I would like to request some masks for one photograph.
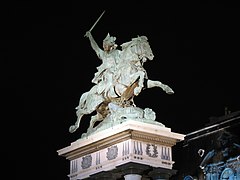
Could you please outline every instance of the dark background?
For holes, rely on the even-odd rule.
[[[76,122],[75,108],[81,95],[92,87],[91,81],[96,71],[96,67],[101,63],[90,46],[88,39],[84,37],[85,32],[89,30],[101,13],[106,10],[105,14],[92,31],[92,33],[100,47],[107,33],[117,37],[117,44],[121,44],[139,35],[144,35],[148,37],[150,45],[155,56],[153,61],[144,63],[144,67],[147,71],[149,79],[158,80],[170,86],[176,93],[172,95],[168,95],[159,88],[145,89],[135,99],[135,104],[141,108],[149,107],[156,112],[157,120],[171,128],[173,132],[186,134],[203,127],[212,116],[222,116],[226,106],[232,112],[240,110],[239,83],[239,21],[240,13],[239,8],[230,7],[220,2],[208,1],[200,4],[192,3],[187,1],[163,3],[155,1],[127,1],[98,1],[17,1],[2,7],[4,13],[2,25],[4,39],[1,44],[3,63],[2,69],[3,85],[3,102],[6,109],[3,121],[3,155],[6,159],[6,174],[10,177],[14,176],[26,179],[49,179],[68,180],[69,162],[62,157],[58,156],[57,151],[78,139],[88,126],[90,116],[84,116],[79,129],[73,134],[68,132],[68,127]]]

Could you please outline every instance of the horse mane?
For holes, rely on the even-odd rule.
[[[140,41],[148,41],[148,38],[145,36],[139,36],[136,38],[132,38],[132,40],[128,42],[126,42],[120,45],[122,49],[123,50],[127,48],[131,45],[135,45],[136,44]]]

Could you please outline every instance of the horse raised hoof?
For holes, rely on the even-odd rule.
[[[165,89],[164,89],[167,94],[174,94],[174,92],[170,87],[166,85]]]

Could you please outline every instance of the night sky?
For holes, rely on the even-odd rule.
[[[78,130],[72,134],[68,132],[68,127],[76,122],[75,108],[81,95],[93,86],[91,82],[97,67],[101,62],[91,47],[89,41],[84,35],[91,27],[100,14],[105,10],[105,14],[91,32],[100,47],[107,34],[117,37],[116,43],[120,45],[139,35],[147,36],[155,57],[153,61],[146,62],[144,66],[150,80],[158,80],[168,85],[174,90],[175,94],[169,95],[159,88],[145,89],[134,99],[137,106],[143,108],[151,108],[156,112],[157,120],[178,133],[186,134],[201,128],[209,121],[209,117],[224,115],[224,108],[227,107],[232,112],[240,110],[239,79],[239,50],[240,30],[239,26],[240,8],[230,8],[221,3],[208,2],[204,4],[179,3],[172,1],[168,4],[146,1],[133,1],[129,4],[123,1],[102,2],[88,1],[84,3],[80,1],[18,1],[14,4],[9,4],[3,21],[4,33],[8,34],[6,41],[2,42],[2,48],[4,55],[3,79],[4,87],[3,102],[6,108],[5,127],[3,137],[8,137],[5,143],[4,154],[8,161],[7,167],[11,167],[8,176],[15,175],[24,179],[43,179],[68,180],[69,162],[63,157],[58,156],[57,151],[81,137],[88,127],[90,115],[84,116]]]

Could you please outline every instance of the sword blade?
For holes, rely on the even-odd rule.
[[[91,32],[93,28],[94,28],[97,23],[101,18],[105,12],[105,9],[100,16],[98,18],[90,29],[89,32]]]

